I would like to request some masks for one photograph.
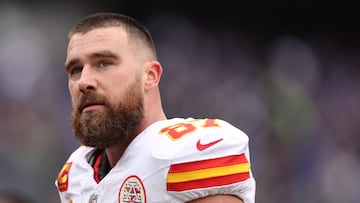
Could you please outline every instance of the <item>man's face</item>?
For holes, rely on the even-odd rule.
[[[65,67],[69,77],[69,88],[72,100],[72,124],[75,135],[83,145],[91,146],[101,148],[105,148],[115,144],[120,143],[134,135],[134,131],[141,123],[143,116],[143,103],[144,101],[141,68],[141,62],[130,48],[127,39],[126,33],[119,27],[98,28],[84,34],[76,34],[70,39]]]

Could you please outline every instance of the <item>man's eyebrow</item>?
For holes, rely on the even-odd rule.
[[[99,51],[88,55],[87,57],[91,59],[102,58],[108,58],[119,59],[120,57],[116,54],[113,52],[109,50],[102,50],[104,51]],[[80,63],[80,60],[76,58],[71,60],[67,62],[66,62],[64,66],[65,70],[69,70],[71,66],[76,65],[74,64]]]
[[[102,51],[96,52],[89,55],[89,58],[99,58],[103,57],[117,59],[119,58],[119,56],[113,52],[109,50],[104,50]]]

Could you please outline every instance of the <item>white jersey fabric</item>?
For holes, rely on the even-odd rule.
[[[72,153],[59,174],[55,182],[62,203],[182,203],[210,195],[221,194],[230,194],[238,196],[246,203],[255,203],[255,182],[250,165],[250,157],[248,144],[249,140],[248,136],[242,131],[225,121],[218,119],[191,119],[175,118],[156,122],[151,125],[133,140],[117,163],[103,179],[98,184],[94,179],[94,171],[88,161],[95,148],[82,146]]]

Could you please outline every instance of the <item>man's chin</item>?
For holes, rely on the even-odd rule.
[[[93,122],[95,119],[98,120],[100,119],[103,120],[102,118],[107,117],[104,114],[104,110],[98,110],[94,111],[82,112],[80,115],[80,120],[84,122],[84,121],[87,122]],[[90,125],[92,125],[91,123]]]

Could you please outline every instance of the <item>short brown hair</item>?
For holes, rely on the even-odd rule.
[[[118,26],[123,28],[128,34],[130,36],[140,40],[144,42],[147,47],[152,51],[155,57],[157,57],[155,46],[151,35],[147,28],[142,24],[138,21],[131,17],[123,14],[115,13],[104,12],[95,13],[87,16],[79,21],[73,26],[69,32],[68,36],[69,40],[74,34],[79,33],[84,34],[94,29],[100,28],[104,28],[114,26]]]

